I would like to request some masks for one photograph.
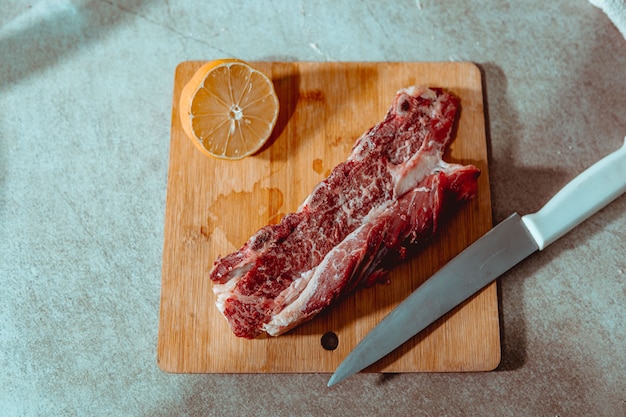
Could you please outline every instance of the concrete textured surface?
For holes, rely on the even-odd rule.
[[[473,61],[483,69],[487,106],[493,217],[497,223],[514,211],[524,214],[537,210],[568,180],[622,144],[626,131],[626,41],[604,13],[584,0],[504,2],[500,1],[312,1],[296,0],[243,2],[172,0],[166,2],[146,0],[4,0],[0,6],[0,416],[157,416],[252,415],[267,416],[372,415],[625,416],[626,408],[626,195],[620,198],[547,249],[520,264],[499,280],[503,361],[497,371],[484,373],[359,375],[331,389],[325,387],[329,374],[284,375],[173,375],[162,372],[155,363],[173,76],[180,61],[234,56],[249,60],[333,61]]]

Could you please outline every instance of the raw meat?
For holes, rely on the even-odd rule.
[[[266,226],[253,235],[240,250],[216,260],[210,274],[218,308],[226,318],[234,335],[252,339],[264,331],[273,336],[277,336],[308,320],[342,296],[358,287],[386,281],[389,270],[406,257],[409,251],[424,245],[436,231],[441,215],[476,193],[479,169],[472,167],[443,162],[442,155],[450,140],[459,104],[456,97],[438,88],[409,87],[398,92],[386,117],[357,140],[347,160],[335,167],[328,177],[316,186],[297,212],[286,215],[279,224]]]

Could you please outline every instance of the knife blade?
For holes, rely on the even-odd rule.
[[[468,247],[421,285],[384,318],[376,327],[371,330],[338,367],[327,383],[329,387],[338,383],[373,364],[394,350],[490,283],[531,254],[548,246],[626,191],[626,137],[621,148],[600,160],[573,179],[537,212],[523,216],[514,213]]]

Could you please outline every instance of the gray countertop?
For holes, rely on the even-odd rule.
[[[96,415],[169,416],[232,415],[426,415],[623,416],[626,412],[626,197],[622,196],[569,234],[507,273],[499,282],[503,362],[496,371],[483,373],[358,375],[333,388],[326,388],[327,374],[215,375],[178,375],[163,373],[155,362],[174,67],[181,61],[235,56],[247,60],[334,61],[473,61],[483,69],[488,123],[490,177],[494,223],[516,211],[523,214],[537,210],[569,180],[597,160],[620,147],[626,134],[626,40],[602,11],[585,0],[504,2],[500,1],[268,1],[244,2],[172,0],[31,1],[7,0],[0,7],[0,416]]]

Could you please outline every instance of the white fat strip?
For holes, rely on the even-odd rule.
[[[239,279],[235,280],[234,279],[224,284],[213,284],[213,291],[216,296],[216,305],[219,311],[224,315],[225,308],[225,304],[227,300],[233,298],[233,291],[235,287],[239,281]],[[254,295],[245,296],[239,293],[235,296],[237,300],[245,304],[254,305],[258,304],[261,297]]]
[[[442,161],[440,153],[436,152],[424,152],[421,148],[411,159],[404,164],[398,166],[390,164],[389,171],[392,177],[394,193],[394,199],[398,198],[410,190],[415,188],[421,181],[433,172],[433,171]]]
[[[409,87],[403,88],[397,91],[397,94],[405,93],[414,97],[422,96],[426,98],[434,99],[437,97],[435,91],[421,86],[414,85]]]
[[[413,189],[428,176],[438,172],[450,173],[462,167],[464,165],[447,163],[442,158],[441,151],[434,149],[430,152],[426,152],[421,149],[406,163],[400,166],[390,165],[389,170],[393,180],[394,187],[394,199],[399,198],[407,192]]]
[[[213,282],[212,289],[216,297],[216,305],[220,312],[224,313],[225,305],[225,301],[232,296],[232,291],[246,273],[253,267],[256,257],[254,252],[250,252],[248,257],[242,262],[228,272],[228,274],[231,278],[223,284]]]
[[[314,274],[315,268],[301,273],[299,277],[293,280],[291,284],[278,295],[274,300],[276,304],[281,305],[289,305],[295,301],[299,296],[306,288],[311,278]]]
[[[365,134],[355,141],[355,146],[350,154],[347,159],[349,161],[354,160],[358,161],[358,160],[362,159],[362,155],[365,153],[364,149],[367,148],[373,149],[375,146],[372,141],[370,134]]]
[[[308,274],[309,280],[297,282],[296,286],[306,285],[298,295],[296,288],[291,286],[285,291],[293,291],[288,297],[294,300],[278,313],[274,315],[270,321],[262,326],[263,330],[272,336],[277,336],[289,330],[299,324],[304,317],[299,313],[306,304],[306,303],[317,290],[318,283],[317,279],[312,278],[317,277],[315,273]],[[293,296],[297,294],[297,298]],[[283,294],[281,292],[280,298]]]
[[[429,188],[424,186],[420,186],[422,187],[418,187],[413,190],[415,192],[431,192],[431,188]]]
[[[293,328],[309,317],[302,317],[301,312],[305,307],[309,301],[316,293],[318,289],[320,275],[333,265],[333,263],[336,259],[335,255],[341,251],[345,252],[345,247],[353,241],[364,241],[359,235],[366,228],[372,225],[369,222],[356,229],[345,238],[341,243],[337,245],[331,250],[314,270],[306,282],[306,286],[295,299],[277,314],[273,316],[271,320],[263,326],[263,330],[272,336],[277,336]],[[345,259],[346,256],[341,256],[337,259]],[[302,286],[302,283],[297,283],[298,288]],[[339,279],[341,275],[338,275],[334,278]]]
[[[225,301],[232,296],[232,292],[235,287],[239,281],[241,277],[237,277],[228,281],[224,284],[218,284],[214,283],[212,287],[213,292],[216,296],[216,301],[215,303],[219,311],[223,314],[225,309]]]

